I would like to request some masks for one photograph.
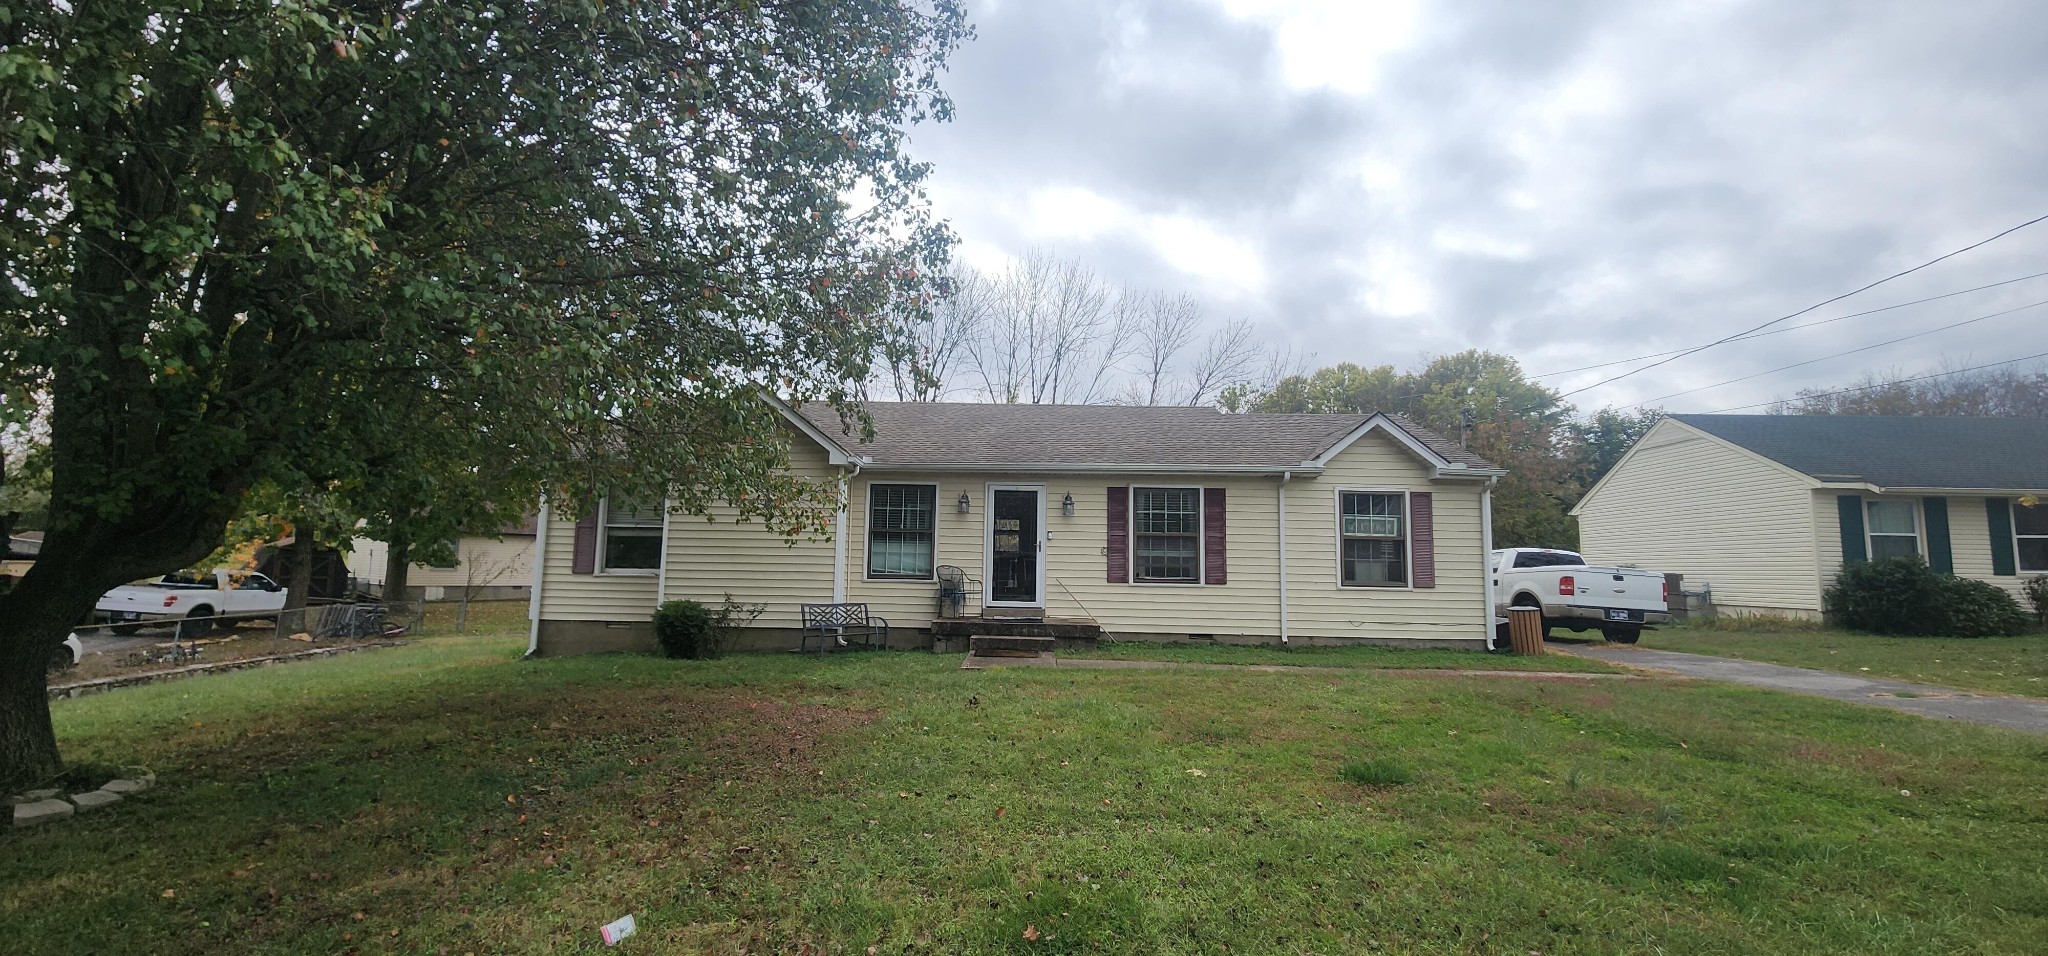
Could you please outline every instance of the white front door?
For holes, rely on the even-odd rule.
[[[987,489],[985,547],[985,605],[1014,607],[1043,607],[1045,590],[1045,486],[1033,484],[990,484]]]

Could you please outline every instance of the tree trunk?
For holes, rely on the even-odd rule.
[[[277,619],[277,634],[280,638],[309,631],[306,610],[309,604],[317,545],[316,540],[308,528],[302,526],[294,529],[294,540],[286,549],[283,564],[286,575],[287,596],[283,609]]]
[[[408,602],[408,577],[410,565],[410,541],[402,533],[394,532],[388,545],[383,599],[387,604]]]

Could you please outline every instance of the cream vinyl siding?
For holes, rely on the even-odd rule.
[[[792,628],[801,627],[799,604],[833,602],[833,547],[828,530],[819,539],[790,542],[757,522],[738,523],[736,509],[719,505],[710,516],[673,515],[669,518],[663,571],[665,600],[695,600],[715,609],[729,592],[735,602],[764,605],[753,626]],[[837,481],[838,470],[829,464],[824,450],[808,439],[791,432],[790,471],[795,475],[829,483]]]
[[[1950,496],[1947,498],[1955,574],[1959,576],[1975,578],[1992,583],[2010,592],[2024,609],[2031,609],[2023,589],[2026,579],[2035,575],[2025,573],[2003,576],[1993,575],[1990,533],[1984,498]]]
[[[648,621],[656,604],[657,578],[648,574],[573,574],[573,557],[575,538],[575,520],[562,511],[550,509],[543,568],[543,579],[539,604],[539,619],[544,620],[636,622]]]
[[[502,540],[476,535],[464,535],[457,543],[457,566],[450,568],[438,568],[415,562],[407,572],[408,587],[528,587],[532,580],[532,564],[535,539],[533,535],[507,534]],[[354,542],[346,563],[352,576],[366,583],[383,584],[388,550],[386,543],[358,537]]]
[[[1683,574],[1689,591],[1710,583],[1716,603],[1760,610],[1818,611],[1821,585],[1816,578],[1816,510],[1809,482],[1785,469],[1669,419],[1658,424],[1578,508],[1581,553],[1596,564],[1623,565]],[[1839,563],[1839,541],[1830,530],[1827,539]],[[1827,519],[1834,522],[1830,497]]]
[[[1482,640],[1488,631],[1484,592],[1485,559],[1481,523],[1482,481],[1431,481],[1432,467],[1392,439],[1375,431],[1355,442],[1327,464],[1322,475],[1305,479],[1298,475],[1287,487],[1289,637],[1299,640],[1358,638],[1389,639]],[[1339,578],[1338,489],[1360,489],[1433,493],[1436,587],[1413,589],[1412,539],[1409,550],[1409,588],[1341,587]],[[1265,498],[1272,499],[1276,479],[1266,481]]]

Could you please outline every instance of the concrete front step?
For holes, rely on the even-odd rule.
[[[977,634],[969,637],[969,653],[976,656],[988,657],[997,656],[1034,656],[1051,653],[1056,650],[1058,639],[1054,637],[1008,634]]]

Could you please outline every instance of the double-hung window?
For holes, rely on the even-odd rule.
[[[2015,532],[2018,570],[2024,573],[2048,572],[2048,502],[2026,505],[2015,501],[2012,506],[2013,524]]]
[[[869,484],[868,578],[930,580],[934,571],[934,536],[937,488],[928,484]]]
[[[662,529],[666,517],[663,502],[640,502],[619,498],[607,498],[604,504],[600,527],[600,572],[635,573],[651,572],[660,569]]]
[[[1141,582],[1194,584],[1200,582],[1202,491],[1197,488],[1140,488],[1132,488],[1133,580]]]
[[[1398,492],[1360,492],[1340,491],[1339,517],[1341,585],[1347,587],[1402,587],[1408,585],[1407,522],[1406,494]]]
[[[1870,559],[1875,560],[1897,557],[1918,556],[1922,554],[1916,505],[1914,501],[1868,499],[1865,503]]]

